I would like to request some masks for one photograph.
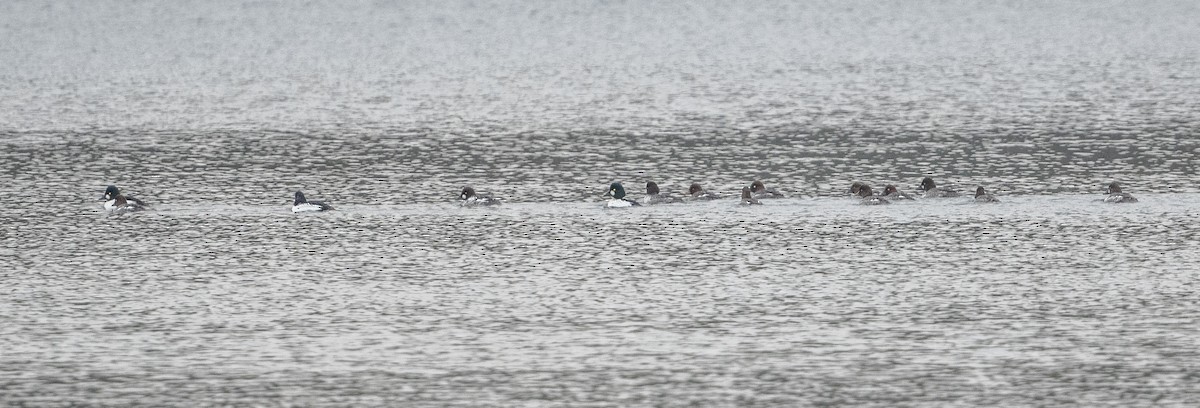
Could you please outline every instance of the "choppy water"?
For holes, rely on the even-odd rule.
[[[196,3],[0,3],[0,74],[0,192],[14,208],[0,216],[0,404],[14,405],[783,406],[1192,406],[1200,404],[1200,298],[1197,293],[1200,129],[1199,6],[1191,2],[946,4],[932,2],[793,4],[560,3],[306,4],[231,1]],[[731,196],[754,178],[793,196],[747,209],[730,200],[615,210],[603,209],[601,195],[614,179],[636,192],[648,180],[677,193],[694,181]],[[852,181],[897,185],[911,193],[926,174],[962,191],[985,185],[1004,202],[979,206],[964,198],[861,207],[841,195]],[[151,211],[110,217],[96,200],[110,183],[152,203]],[[452,203],[464,184],[506,199],[501,208],[462,209]],[[338,207],[332,213],[295,215],[288,211],[293,190]],[[1119,180],[1141,203],[1109,206],[1098,201],[1109,181]]]

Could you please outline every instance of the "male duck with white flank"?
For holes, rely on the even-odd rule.
[[[613,182],[605,196],[611,198],[606,205],[608,207],[624,207],[639,206],[640,204],[632,200],[626,199],[626,193],[620,182]]]
[[[924,191],[924,198],[934,198],[957,197],[961,194],[952,190],[936,188],[936,185],[931,177],[926,177],[921,181],[920,189]]]
[[[680,198],[673,196],[668,193],[661,193],[657,184],[651,181],[646,183],[646,189],[647,193],[640,204],[646,205],[663,204],[676,203],[683,202]]]
[[[308,212],[315,212],[333,210],[333,207],[322,202],[312,201],[307,201],[302,191],[296,191],[294,197],[294,204],[292,208],[293,213]]]
[[[105,210],[114,213],[120,213],[140,211],[145,209],[146,205],[141,201],[131,196],[124,196],[115,185],[108,185],[100,201],[105,201],[104,206]]]
[[[975,202],[986,203],[999,203],[1000,201],[992,195],[987,193],[983,186],[977,187],[974,199]]]
[[[740,205],[760,205],[762,204],[757,198],[753,197],[752,192],[750,187],[743,187],[741,194]]]
[[[709,192],[703,189],[699,183],[692,183],[689,187],[688,194],[690,200],[711,200],[720,198],[719,194]]]
[[[459,197],[460,201],[459,205],[463,207],[490,206],[496,206],[501,204],[500,200],[492,197],[487,194],[478,194],[472,187],[468,186],[463,188]]]
[[[861,205],[885,205],[891,203],[887,199],[874,195],[872,190],[869,186],[864,184],[859,188],[858,193]]]
[[[1113,182],[1108,186],[1107,191],[1108,196],[1102,201],[1110,203],[1135,203],[1139,201],[1131,194],[1122,192],[1121,188],[1117,182]]]
[[[784,198],[785,195],[773,188],[768,188],[760,181],[755,179],[750,186],[750,190],[754,197],[758,199],[763,199]]]

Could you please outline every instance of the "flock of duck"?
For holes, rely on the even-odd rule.
[[[640,201],[629,199],[621,183],[613,182],[605,196],[610,197],[607,207],[623,207],[681,202],[691,200],[708,200],[720,198],[719,195],[707,192],[696,182],[689,187],[688,193],[683,199],[661,193],[656,183],[648,182],[646,186],[647,192],[645,197]],[[901,191],[894,185],[887,185],[881,194],[876,193],[867,183],[853,182],[848,191],[850,196],[857,199],[861,205],[885,205],[897,200],[915,200],[914,197]],[[782,198],[786,196],[775,189],[767,188],[761,181],[757,180],[742,188],[739,205],[760,205],[762,199]],[[938,188],[932,177],[925,177],[918,188],[922,191],[921,198],[942,198],[959,197],[960,193],[953,190]],[[1107,196],[1103,201],[1113,203],[1129,203],[1138,201],[1132,195],[1122,192],[1118,183],[1114,182],[1107,187]],[[997,203],[1001,201],[986,191],[984,187],[980,186],[975,190],[974,201],[981,203]],[[467,200],[466,188],[460,199]]]
[[[630,199],[621,183],[613,182],[604,196],[609,197],[606,207],[625,207],[677,203],[692,201],[721,199],[721,195],[704,190],[699,183],[691,184],[686,195],[681,197],[661,192],[657,184],[651,181],[646,183],[646,195],[639,200]],[[849,194],[863,205],[883,205],[898,200],[914,200],[915,198],[901,191],[894,185],[886,185],[881,194],[876,194],[870,186],[861,182],[854,182],[849,189]],[[149,207],[144,202],[134,197],[123,195],[118,187],[109,185],[100,201],[105,201],[104,208],[110,213],[120,213],[140,211]],[[755,180],[748,186],[742,187],[739,205],[761,205],[761,199],[785,198],[784,194],[774,189],[768,188],[760,181]],[[478,193],[470,186],[463,188],[459,196],[459,206],[468,207],[501,205],[502,201],[489,195]],[[332,206],[318,201],[308,201],[301,190],[294,193],[292,211],[296,213],[334,210]],[[947,198],[961,196],[957,191],[938,188],[932,178],[925,177],[918,188],[922,191],[921,198]],[[1102,201],[1112,203],[1131,203],[1139,201],[1130,194],[1122,192],[1118,183],[1114,182],[1107,187],[1107,197]],[[996,203],[1000,201],[980,186],[975,189],[974,201],[981,203]]]

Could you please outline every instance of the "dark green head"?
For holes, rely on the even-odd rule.
[[[104,201],[114,199],[120,194],[119,189],[114,185],[109,185],[106,189],[104,195],[100,201]]]
[[[616,199],[622,199],[625,197],[626,193],[621,183],[617,182],[613,182],[610,186],[610,188],[606,194],[606,196],[610,196]]]
[[[478,195],[473,188],[468,186],[463,188],[460,194],[459,200],[466,200],[472,197],[476,197]]]

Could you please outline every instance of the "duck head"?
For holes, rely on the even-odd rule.
[[[856,195],[860,192],[859,191],[864,184],[865,183],[859,182],[854,182],[851,186],[849,190],[849,191],[852,195]]]
[[[609,190],[605,195],[611,197],[615,199],[622,199],[625,197],[626,193],[621,183],[617,182],[613,182],[610,186]]]
[[[931,177],[926,177],[921,181],[920,189],[924,191],[928,191],[936,188],[934,181]]]
[[[468,186],[463,188],[458,199],[462,200],[466,200],[477,195],[473,188]]]
[[[757,180],[756,180],[751,183],[750,187],[750,191],[753,193],[758,193],[763,192],[766,190],[765,186],[761,181]]]
[[[873,193],[872,189],[867,185],[863,184],[858,191],[858,195],[861,197],[870,197],[874,194]]]
[[[646,191],[648,195],[655,195],[660,194],[660,191],[658,185],[654,182],[650,181],[652,182],[647,182],[646,187]]]
[[[105,201],[115,199],[120,193],[118,188],[114,185],[109,185],[106,189],[104,194],[100,201]]]

